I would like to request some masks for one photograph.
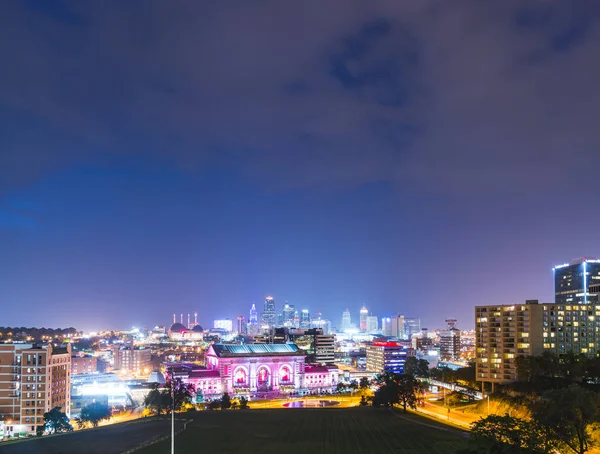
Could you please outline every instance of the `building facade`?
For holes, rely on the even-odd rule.
[[[263,311],[261,315],[261,323],[263,329],[270,329],[276,327],[277,317],[277,313],[275,307],[275,299],[271,296],[267,296],[264,303],[264,307]]]
[[[398,314],[391,317],[391,336],[395,337],[399,339],[405,339],[405,320],[404,315]]]
[[[43,414],[53,408],[59,406],[66,415],[70,415],[70,404],[71,350],[70,344],[63,348],[54,347],[50,344],[42,346],[38,346],[34,344],[0,344],[0,415],[3,419],[5,426],[5,433],[10,435],[27,434],[35,434],[38,427],[44,425]]]
[[[378,317],[376,316],[369,315],[367,318],[367,326],[366,331],[369,333],[376,333],[378,330]]]
[[[543,332],[542,327],[544,306],[539,304],[537,300],[529,300],[524,304],[493,306],[476,306],[475,311],[476,329],[475,333],[476,351],[476,379],[484,384],[490,382],[493,390],[495,383],[508,383],[517,380],[515,359],[520,356],[537,356],[543,352]]]
[[[375,341],[371,344],[366,346],[366,368],[367,372],[379,374],[384,373],[404,373],[404,365],[408,354],[407,349],[398,342],[379,341]]]
[[[75,355],[71,357],[71,375],[86,374],[90,374],[97,373],[98,369],[97,365],[98,361],[97,357],[91,355],[79,356]]]
[[[342,313],[341,326],[341,331],[343,332],[348,330],[352,328],[351,315],[351,314],[348,308]]]
[[[119,348],[117,345],[114,350],[114,369],[124,372],[128,372],[137,375],[148,375],[150,372],[152,367],[151,360],[151,349],[131,348]]]
[[[367,325],[368,309],[364,306],[360,309],[359,316],[359,328],[361,332],[366,332],[367,330]]]
[[[457,319],[446,319],[447,329],[441,331],[440,336],[440,359],[443,361],[450,361],[452,362],[460,360],[461,346],[461,331],[455,327]],[[422,334],[417,337],[422,338]]]

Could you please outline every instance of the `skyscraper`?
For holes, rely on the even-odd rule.
[[[360,331],[365,332],[367,329],[367,325],[368,309],[363,305],[364,306],[360,309],[360,313],[359,326]]]
[[[349,309],[347,309],[343,312],[342,316],[341,327],[341,331],[344,331],[348,330],[352,327],[351,320],[351,315]]]
[[[399,339],[405,339],[405,320],[404,315],[398,314],[391,317],[391,336],[395,337]]]
[[[252,335],[256,335],[261,331],[260,328],[258,321],[258,314],[254,303],[253,303],[250,310],[249,317],[248,325],[247,326],[248,334]]]
[[[419,334],[421,331],[421,323],[419,318],[411,318],[407,317],[403,320],[405,321],[405,338],[407,339],[411,339],[413,334]]]
[[[264,309],[262,313],[262,320],[261,320],[263,327],[271,328],[275,327],[276,323],[276,317],[275,302],[273,296],[267,296],[264,303]]]
[[[544,349],[562,355],[570,352],[589,355],[595,354],[600,348],[600,324],[597,319],[600,315],[600,307],[598,300],[597,285],[600,281],[600,260],[593,258],[584,257],[553,267],[555,300],[554,304],[544,305],[543,323]]]
[[[283,326],[288,327],[295,327],[294,322],[295,306],[290,304],[286,303],[285,304],[283,308]]]
[[[238,316],[237,319],[237,333],[241,335],[244,335],[248,333],[248,330],[247,323],[244,316]]]
[[[302,309],[300,323],[300,328],[307,329],[309,329],[311,321],[310,320],[310,314],[308,310],[309,309]]]
[[[446,319],[447,328],[440,333],[440,359],[444,361],[456,361],[460,359],[460,330],[455,327],[457,320],[455,319]]]
[[[382,325],[381,323],[382,329],[382,334],[385,336],[392,336],[392,328],[391,317],[382,317]]]
[[[378,320],[377,316],[373,316],[371,315],[367,317],[367,327],[366,331],[369,333],[373,333],[377,332],[378,328]]]

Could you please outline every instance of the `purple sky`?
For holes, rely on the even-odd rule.
[[[278,0],[217,2],[145,0],[89,2],[17,0],[4,2],[0,30],[0,325],[75,326],[82,329],[119,328],[168,322],[174,313],[199,311],[201,324],[211,324],[212,318],[246,315],[252,302],[260,303],[268,294],[329,318],[338,326],[343,308],[352,307],[356,317],[363,303],[378,317],[398,312],[422,318],[424,327],[439,328],[446,317],[456,317],[460,327],[473,327],[473,305],[552,299],[552,265],[583,255],[598,255],[600,148],[600,58],[600,4],[595,0],[506,0],[486,3],[479,0],[331,0],[284,2]]]

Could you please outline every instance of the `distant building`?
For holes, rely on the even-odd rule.
[[[258,313],[256,309],[255,304],[253,303],[250,310],[249,314],[248,325],[248,334],[251,335],[257,335],[262,331],[259,325],[258,318]]]
[[[311,320],[311,328],[321,329],[323,330],[323,334],[330,334],[332,331],[331,326],[331,322],[330,320],[322,319],[319,317],[320,318]]]
[[[264,308],[261,317],[261,323],[263,327],[268,329],[276,327],[276,319],[277,315],[275,307],[275,299],[271,296],[267,296],[264,303]]]
[[[283,314],[283,326],[290,328],[296,327],[294,323],[295,310],[295,306],[287,303],[285,303],[283,309],[282,316]]]
[[[379,341],[375,341],[371,344],[366,346],[366,371],[379,374],[387,372],[398,373],[404,373],[404,366],[407,356],[407,352],[405,348],[397,342]]]
[[[391,317],[391,336],[395,337],[399,339],[406,339],[405,332],[405,320],[404,315],[398,314]]]
[[[367,324],[368,310],[363,304],[363,306],[360,310],[359,327],[360,331],[364,332],[367,331]]]
[[[222,329],[228,333],[232,333],[233,331],[233,321],[230,319],[215,319],[213,322],[213,328],[218,329]]]
[[[94,356],[90,355],[79,356],[74,354],[71,358],[71,375],[86,374],[92,374],[98,372],[98,358]]]
[[[309,329],[311,324],[310,314],[308,310],[307,309],[303,309],[301,313],[300,324],[300,328],[307,329]]]
[[[200,325],[195,322],[193,327],[188,326],[186,327],[183,323],[183,314],[180,315],[180,322],[176,322],[176,314],[173,314],[173,323],[168,331],[169,338],[174,340],[203,339],[203,329]]]
[[[460,352],[461,348],[460,335],[460,330],[455,327],[456,323],[456,319],[446,319],[447,328],[440,333],[440,360],[454,362],[460,360]]]
[[[351,318],[351,314],[348,308],[343,312],[342,316],[341,325],[341,331],[343,332],[348,330],[352,328]]]
[[[543,306],[539,304],[537,300],[529,300],[524,304],[505,305],[495,306],[475,306],[476,335],[476,380],[485,383],[491,383],[493,390],[496,383],[508,383],[517,380],[516,358],[520,356],[537,356],[543,353],[543,338],[542,334],[543,312]]]
[[[377,316],[371,316],[371,315],[367,317],[367,321],[366,322],[367,326],[366,331],[369,333],[376,333],[378,330],[378,320]]]
[[[428,352],[433,349],[433,340],[428,336],[428,332],[427,328],[422,328],[420,335],[413,336],[412,341],[412,345],[415,350],[424,352]]]
[[[152,369],[151,358],[151,353],[150,349],[145,349],[128,347],[122,348],[115,346],[114,351],[114,369],[119,371],[126,372],[136,375],[148,375]]]
[[[5,435],[17,436],[21,434],[36,434],[37,427],[44,425],[43,414],[58,406],[69,416],[71,405],[71,347],[69,343],[65,348],[54,347],[50,344],[41,346],[34,344],[18,343],[0,344],[0,415],[4,416]]]
[[[383,317],[381,327],[382,325],[382,334],[385,336],[392,336],[392,328],[391,317]]]
[[[241,335],[246,335],[248,332],[247,322],[243,316],[239,316],[237,319],[237,333]]]
[[[405,317],[404,321],[405,323],[405,338],[411,340],[412,336],[421,333],[421,323],[420,318],[409,317]]]

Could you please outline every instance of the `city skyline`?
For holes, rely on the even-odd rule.
[[[598,45],[600,8],[595,2],[555,2],[397,1],[375,0],[367,4],[333,0],[285,4],[271,0],[255,4],[196,6],[147,0],[141,15],[136,2],[7,2],[0,17],[0,48],[5,57],[0,88],[0,302],[3,325],[72,326],[85,330],[166,324],[172,311],[198,313],[204,325],[217,318],[245,315],[254,300],[260,313],[265,292],[338,323],[342,310],[366,304],[372,314],[418,316],[426,327],[441,327],[445,318],[457,318],[461,327],[473,327],[473,306],[553,300],[552,266],[583,256],[600,256],[591,244],[600,216],[594,209],[600,140],[596,125],[600,103]]]

